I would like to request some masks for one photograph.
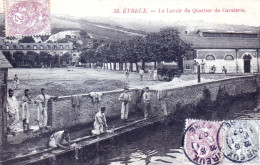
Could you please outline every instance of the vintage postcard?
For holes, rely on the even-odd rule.
[[[116,0],[0,0],[0,165],[40,164],[47,165],[59,164],[80,165],[114,165],[118,164],[137,165],[174,165],[191,164],[201,165],[216,164],[231,165],[238,164],[259,165],[260,81],[260,23],[258,19],[260,15],[260,0]]]

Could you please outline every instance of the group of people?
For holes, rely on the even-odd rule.
[[[205,73],[205,70],[206,64],[202,59],[201,63],[199,63],[195,60],[194,59],[193,66],[193,73],[197,73],[198,71],[198,65],[200,65],[201,73]],[[215,73],[216,71],[216,66],[214,65],[210,67],[209,73]],[[227,70],[224,65],[222,68],[222,73],[226,74],[227,72]]]
[[[147,80],[149,81],[150,80],[156,80],[157,78],[157,70],[152,70],[154,69],[149,68],[148,72],[148,76]],[[143,69],[139,69],[139,73],[138,71],[140,77],[140,81],[143,81],[144,80],[144,76],[145,72]],[[124,73],[126,81],[127,82],[129,82],[129,76],[130,74],[129,69],[126,69],[126,71]]]
[[[35,119],[39,127],[39,129],[48,129],[47,122],[48,118],[47,113],[47,104],[49,99],[55,98],[57,97],[52,97],[46,94],[45,95],[45,90],[43,87],[41,90],[41,94],[40,94],[35,98],[34,99],[30,96],[30,92],[29,89],[25,89],[24,94],[24,95],[21,99],[21,105],[20,107],[17,100],[15,96],[14,95],[14,90],[9,88],[8,92],[7,103],[6,107],[7,119],[7,133],[15,135],[16,130],[19,123],[21,121],[23,125],[23,131],[26,132],[31,131],[30,126],[30,116],[33,104],[36,104],[36,108],[37,114]],[[19,110],[21,106],[22,111],[21,120],[20,119]]]
[[[157,70],[154,70],[150,68],[148,70],[148,76],[147,80],[156,80],[157,78]],[[145,72],[143,69],[140,69],[139,72],[140,77],[140,81],[143,81],[143,77]]]
[[[94,130],[90,131],[95,135],[98,135],[104,132],[104,127],[108,128],[108,126],[106,121],[105,112],[106,108],[105,107],[101,107],[100,111],[95,115],[94,126]],[[120,95],[118,99],[121,101],[121,118],[122,122],[126,123],[128,119],[129,109],[129,105],[131,101],[131,97],[129,93],[129,89],[128,88],[124,88],[124,92],[121,94]],[[147,88],[144,88],[144,92],[142,95],[142,97],[144,105],[144,118],[146,119],[150,117],[151,115],[151,98],[149,90],[149,87],[145,87]]]

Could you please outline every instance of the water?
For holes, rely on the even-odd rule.
[[[177,121],[176,120],[161,123],[139,130],[138,130],[126,135],[118,137],[91,147],[87,150],[83,151],[79,154],[80,160],[75,160],[72,155],[59,160],[58,164],[66,165],[67,164],[97,164],[122,165],[120,164],[129,165],[147,165],[145,164],[154,165],[170,165],[168,164],[178,165],[183,164],[184,155],[182,149],[183,135],[185,124],[184,120]],[[260,96],[254,96],[249,98],[231,102],[221,107],[216,108],[212,111],[207,111],[202,113],[196,112],[190,116],[186,116],[200,119],[220,120],[237,119],[260,119]],[[259,113],[258,111],[259,106]]]

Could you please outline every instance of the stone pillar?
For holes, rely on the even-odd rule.
[[[236,51],[236,71],[238,74],[239,67],[238,69],[238,64],[237,60],[238,56],[238,49],[234,50]]]

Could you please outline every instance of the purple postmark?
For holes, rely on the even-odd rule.
[[[185,155],[188,159],[191,162],[198,165],[211,164],[219,164],[222,160],[223,157],[221,152],[219,149],[218,144],[221,144],[221,142],[217,142],[218,138],[217,138],[219,129],[222,123],[223,122],[215,122],[195,120],[187,120],[186,123],[185,137],[184,147],[184,151]]]

